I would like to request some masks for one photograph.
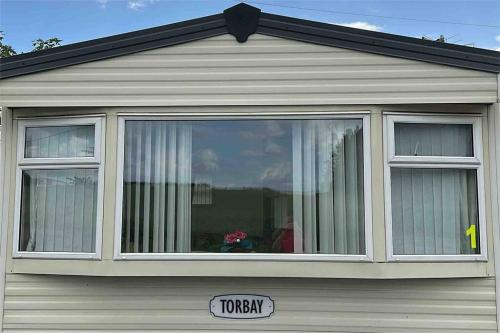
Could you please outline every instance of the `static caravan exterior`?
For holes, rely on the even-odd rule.
[[[217,15],[1,59],[0,103],[2,107],[1,184],[2,189],[0,298],[2,306],[1,326],[4,332],[161,332],[252,331],[363,332],[498,332],[500,255],[499,223],[500,135],[499,83],[500,57],[498,52],[361,30],[264,13],[243,3]]]

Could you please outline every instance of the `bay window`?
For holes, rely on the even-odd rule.
[[[121,117],[119,124],[119,157],[117,199],[117,226],[115,244],[115,258],[175,258],[175,255],[190,253],[191,258],[198,256],[224,258],[236,254],[252,254],[246,257],[270,257],[280,254],[299,254],[313,257],[368,258],[370,254],[371,225],[369,219],[369,144],[368,117],[322,117],[316,118],[234,118],[184,119]]]
[[[355,113],[338,115],[228,116],[118,116],[118,133],[114,259],[245,259],[370,261],[372,257],[370,128],[369,115]],[[407,114],[394,113],[384,115],[384,162],[386,241],[387,260],[392,261],[485,261],[487,257],[483,169],[481,116]],[[101,258],[104,166],[104,120],[100,117],[67,117],[17,120],[18,136],[13,257],[97,259]]]
[[[481,117],[386,115],[386,206],[388,250],[389,260],[486,260],[483,182],[482,173]]]
[[[95,258],[100,256],[101,241],[102,177],[102,158],[101,139],[103,129],[100,118],[60,118],[62,119],[18,120],[18,155],[15,233],[13,253],[15,257]]]

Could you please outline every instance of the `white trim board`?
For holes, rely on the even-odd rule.
[[[6,271],[8,231],[9,221],[8,216],[9,212],[10,184],[11,184],[10,177],[11,159],[8,153],[7,147],[11,146],[12,139],[12,110],[2,106],[2,140],[0,140],[0,189],[4,189],[0,193],[0,205],[1,209],[0,216],[0,295],[0,333],[2,333],[4,313],[4,306],[6,275]]]
[[[493,245],[494,249],[495,265],[496,291],[496,301],[497,323],[498,330],[500,333],[500,104],[498,103],[489,106],[488,114],[490,154],[490,165],[492,205]]]

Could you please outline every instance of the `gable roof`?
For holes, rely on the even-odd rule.
[[[103,59],[179,44],[229,33],[242,43],[246,41],[251,34],[256,33],[323,45],[332,46],[354,50],[459,67],[489,72],[500,73],[500,52],[478,48],[474,48],[390,34],[370,31],[288,17],[261,12],[258,8],[242,3],[225,10],[223,13],[181,22],[58,47],[51,49],[17,55],[0,59],[0,78],[7,78]]]

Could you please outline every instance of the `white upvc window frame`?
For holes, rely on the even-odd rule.
[[[485,203],[482,132],[482,115],[449,114],[443,115],[396,113],[386,113],[384,117],[383,128],[384,150],[384,173],[386,232],[386,252],[387,260],[391,262],[406,261],[428,262],[465,261],[487,261],[487,237],[485,213]],[[391,187],[391,171],[392,167],[403,168],[440,168],[469,169],[476,170],[478,198],[478,209],[480,244],[480,254],[434,255],[399,255],[393,253]],[[395,138],[394,123],[437,124],[465,124],[472,125],[473,133],[473,157],[440,156],[395,156]]]
[[[103,207],[104,185],[104,173],[105,151],[104,147],[105,129],[105,118],[94,116],[89,117],[83,116],[76,117],[40,118],[33,118],[19,119],[17,126],[17,150],[15,204],[14,226],[12,256],[14,258],[35,258],[58,259],[92,259],[96,260],[101,259],[102,247],[102,227]],[[95,248],[95,252],[41,252],[19,251],[19,240],[21,212],[21,198],[22,174],[24,170],[38,170],[40,169],[48,170],[61,169],[94,169],[98,171],[96,222]],[[74,126],[77,125],[94,125],[94,139],[95,144],[93,157],[57,158],[27,158],[24,156],[25,152],[25,140],[26,128],[31,127],[43,127]]]
[[[370,122],[370,112],[361,112],[335,113],[330,112],[320,113],[282,113],[271,115],[267,113],[256,113],[241,115],[230,113],[216,113],[193,116],[192,114],[178,114],[174,116],[166,114],[144,115],[118,114],[118,140],[116,190],[115,232],[114,243],[114,260],[193,260],[268,261],[334,261],[357,262],[373,262],[372,202],[371,197],[372,193],[371,178],[371,145]],[[122,224],[123,186],[125,121],[130,120],[168,120],[172,121],[187,120],[242,120],[240,119],[255,120],[271,120],[275,119],[286,120],[315,119],[358,119],[363,121],[363,142],[364,158],[363,163],[365,213],[364,211],[365,243],[366,253],[362,255],[322,254],[306,254],[292,253],[288,254],[260,253],[121,253]]]

